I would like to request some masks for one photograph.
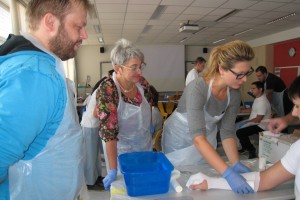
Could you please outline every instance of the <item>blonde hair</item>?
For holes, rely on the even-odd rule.
[[[224,70],[228,70],[232,68],[235,64],[235,63],[243,61],[250,61],[254,58],[254,54],[253,49],[245,42],[240,40],[236,40],[227,43],[223,45],[215,47],[211,52],[209,58],[207,65],[207,72],[202,76],[207,80],[209,80],[219,73],[219,66],[223,67]]]

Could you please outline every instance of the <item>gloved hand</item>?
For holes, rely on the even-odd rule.
[[[233,167],[232,169],[237,173],[245,173],[253,171],[251,170],[246,166],[241,163],[242,162],[237,162]]]
[[[115,180],[116,180],[117,173],[117,169],[112,169],[114,170],[109,170],[108,173],[103,180],[104,187],[106,191],[110,191],[110,187],[112,182]]]
[[[152,123],[150,125],[150,132],[152,136],[155,132],[155,129]]]
[[[223,178],[225,178],[228,183],[229,184],[231,188],[235,193],[242,194],[254,193],[254,191],[249,185],[246,181],[244,177],[243,177],[239,174],[235,172],[232,168],[228,167],[223,174]]]

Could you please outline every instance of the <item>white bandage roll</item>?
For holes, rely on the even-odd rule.
[[[175,180],[171,180],[170,183],[171,185],[177,193],[178,193],[182,192],[183,189],[181,185]]]

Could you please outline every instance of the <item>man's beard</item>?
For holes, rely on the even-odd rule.
[[[62,60],[64,61],[69,59],[75,57],[76,52],[74,49],[74,45],[75,47],[76,43],[82,43],[79,41],[73,42],[68,35],[68,34],[65,30],[63,25],[61,25],[58,30],[58,34],[53,38],[49,41],[49,46],[51,51]]]

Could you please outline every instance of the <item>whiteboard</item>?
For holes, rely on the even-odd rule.
[[[185,84],[185,50],[184,45],[149,45],[145,46],[138,46],[143,53],[145,57],[145,61],[147,65],[143,72],[143,76],[147,79],[149,83],[155,87],[157,91],[161,92],[176,91],[183,91]]]

